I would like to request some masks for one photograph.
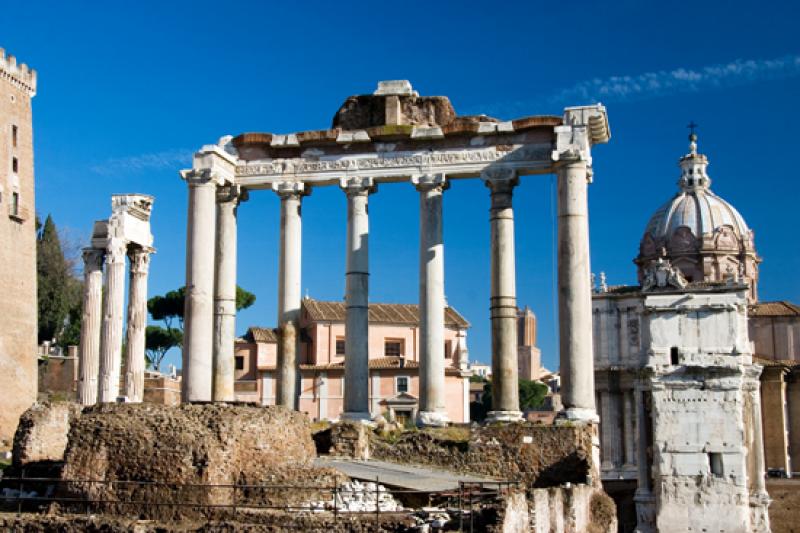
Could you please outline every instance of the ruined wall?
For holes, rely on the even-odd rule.
[[[522,423],[516,424],[487,426],[464,431],[460,434],[450,430],[439,431],[433,430],[402,433],[396,440],[392,437],[384,438],[373,435],[370,445],[371,458],[401,463],[426,464],[452,470],[523,482],[530,487],[543,487],[556,486],[566,482],[585,483],[593,470],[592,463],[592,427],[575,425],[546,426]]]
[[[76,400],[77,393],[78,359],[74,357],[51,356],[44,359],[39,359],[38,370],[38,391],[40,398],[67,401],[72,401]]]
[[[35,405],[27,410],[20,418],[18,427],[14,437],[13,454],[13,464],[18,467],[41,461],[58,462],[63,460],[68,441],[68,435],[71,425],[81,415],[81,406],[71,402],[54,402]]]
[[[261,408],[218,404],[169,406],[143,403],[139,404],[104,404],[86,408],[82,416],[71,425],[62,478],[68,480],[142,481],[178,484],[242,484],[328,481],[336,474],[312,468],[315,451],[307,419],[301,414],[278,407]],[[185,487],[179,490],[167,485],[144,485],[69,483],[64,487],[67,496],[108,500],[172,501],[176,498],[201,503],[227,504],[233,501],[233,490]],[[275,495],[262,492],[250,496],[258,501],[310,496],[285,492]],[[159,509],[154,506],[140,511],[157,519]]]

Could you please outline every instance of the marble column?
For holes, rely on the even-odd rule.
[[[346,259],[346,309],[344,411],[342,418],[347,420],[366,421],[370,420],[369,401],[369,372],[368,368],[369,328],[368,289],[369,281],[368,242],[369,231],[368,216],[368,195],[375,190],[371,178],[343,178],[340,184],[347,196],[348,210],[347,218]]]
[[[568,418],[591,421],[597,420],[594,397],[593,343],[592,336],[591,281],[589,247],[588,205],[587,193],[589,177],[586,161],[579,157],[563,160],[558,169],[557,203],[558,219],[558,280],[561,388],[562,399]]]
[[[290,181],[273,183],[273,190],[279,195],[281,204],[278,295],[278,324],[280,332],[280,340],[278,347],[276,404],[297,410],[299,398],[298,390],[299,366],[299,320],[301,301],[301,270],[302,228],[301,205],[304,186],[303,182]]]
[[[635,448],[636,438],[634,434],[636,415],[634,408],[634,394],[633,390],[625,389],[622,391],[624,402],[624,412],[623,416],[624,432],[624,462],[623,466],[627,467],[631,467],[636,463]]]
[[[106,275],[103,308],[103,319],[101,330],[99,383],[98,401],[102,403],[116,402],[120,391],[123,327],[124,299],[126,259],[126,251],[127,243],[121,238],[113,237],[108,240],[106,251]]]
[[[237,207],[239,202],[243,200],[246,193],[231,185],[218,188],[216,200],[215,279],[214,302],[213,363],[212,399],[216,402],[235,402],[235,358],[234,349],[235,341],[237,242]]]
[[[102,295],[104,250],[87,248],[83,250],[84,272],[84,286],[82,320],[80,339],[79,373],[78,394],[79,400],[82,405],[92,405],[97,403],[100,348],[100,338],[102,315]]]
[[[216,213],[216,195],[217,183],[210,170],[193,170],[183,174],[189,188],[186,259],[186,282],[184,328],[182,393],[182,402],[207,402],[212,400],[213,334],[214,308],[213,304],[215,261]]]
[[[147,284],[151,249],[133,248],[128,253],[130,263],[126,347],[125,395],[129,402],[142,402],[144,397],[144,374],[146,365],[145,354],[145,338],[147,319]]]
[[[425,426],[444,426],[448,423],[445,401],[444,309],[445,311],[443,229],[442,210],[443,191],[447,185],[444,174],[417,176],[412,180],[420,194],[420,258],[419,291],[420,337],[420,389],[418,423]]]
[[[521,419],[518,390],[518,356],[517,315],[515,275],[514,225],[512,203],[513,188],[519,183],[516,174],[512,169],[494,169],[484,173],[483,178],[487,187],[491,190],[490,226],[491,230],[491,282],[490,311],[492,331],[492,409],[486,418],[490,421],[516,421]]]

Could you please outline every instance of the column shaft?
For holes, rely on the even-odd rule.
[[[299,321],[301,300],[302,239],[301,198],[303,189],[302,183],[293,182],[282,184],[275,184],[274,188],[281,198],[281,205],[279,267],[278,292],[278,323],[280,330],[280,340],[278,348],[278,374],[276,404],[292,409],[298,409],[299,396],[297,392],[299,355]]]
[[[188,207],[186,277],[183,360],[182,402],[212,401],[213,295],[214,291],[215,251],[216,202],[215,201],[217,184],[203,173],[198,173],[186,178],[189,185],[189,203]]]
[[[489,414],[489,420],[518,420],[521,415],[519,406],[518,385],[518,357],[517,316],[515,271],[514,225],[512,203],[512,192],[518,181],[514,173],[509,171],[502,171],[499,175],[486,179],[485,183],[491,190],[490,226],[491,230],[491,285],[490,310],[492,329],[492,410]]]
[[[420,397],[418,421],[423,425],[443,426],[448,420],[445,401],[444,314],[445,308],[443,227],[442,212],[443,190],[445,186],[444,176],[423,176],[415,180],[416,186],[420,193],[420,272],[419,276],[420,348]]]
[[[565,163],[558,170],[558,275],[560,354],[560,363],[562,383],[562,398],[569,418],[592,420],[596,419],[594,387],[591,294],[587,187],[588,183],[587,164],[582,159]]]
[[[103,320],[101,330],[100,359],[100,377],[98,397],[98,401],[102,403],[115,402],[119,396],[121,373],[125,276],[125,255],[126,243],[120,238],[110,238],[106,250],[106,274],[105,297],[103,305]]]
[[[125,395],[130,402],[142,402],[144,398],[144,375],[146,364],[145,355],[147,312],[147,286],[150,256],[151,250],[135,249],[129,252],[130,271],[127,324]]]
[[[213,362],[213,400],[217,402],[235,402],[235,356],[234,352],[235,342],[237,244],[237,211],[238,195],[233,187],[222,187],[217,195],[216,214],[215,281],[214,313]]]
[[[344,411],[343,418],[354,420],[369,420],[369,373],[368,366],[369,352],[369,323],[368,295],[369,279],[368,244],[369,228],[367,206],[372,180],[355,178],[348,180],[342,180],[342,187],[347,194],[348,206],[346,249],[346,309]]]
[[[84,249],[83,253],[84,267],[84,286],[82,320],[80,339],[79,375],[78,392],[79,401],[83,405],[92,405],[97,402],[98,394],[98,386],[102,308],[103,261],[104,251],[95,249]]]

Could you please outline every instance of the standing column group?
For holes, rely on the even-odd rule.
[[[105,249],[90,248],[84,249],[84,292],[80,348],[78,398],[83,405],[116,402],[121,398],[131,402],[143,401],[145,361],[145,335],[147,308],[147,282],[149,259],[153,249],[129,245],[123,238],[111,237]],[[123,393],[120,394],[122,355],[125,270],[126,254],[130,259],[130,277],[127,316],[127,330],[125,354],[126,364]],[[106,266],[105,283],[103,288],[103,262]]]

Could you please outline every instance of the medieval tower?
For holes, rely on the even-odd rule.
[[[0,412],[0,445],[10,444],[21,413],[35,401],[37,388],[37,355],[36,239],[34,195],[33,141],[31,101],[36,91],[37,76],[35,71],[22,64],[18,65],[16,59],[0,48],[0,244],[0,300],[2,307],[0,314],[0,388],[3,398],[3,408]]]

